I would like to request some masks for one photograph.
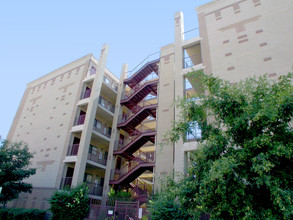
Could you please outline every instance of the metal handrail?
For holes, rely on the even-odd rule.
[[[188,56],[183,58],[183,68],[187,68],[191,67],[195,65],[197,65],[201,63],[202,63],[202,59],[200,59],[200,62],[198,63],[194,63],[191,58],[195,57],[199,57],[201,58],[201,54],[199,53],[200,54],[191,55],[193,56]]]
[[[140,66],[144,66],[141,64],[145,64],[147,63],[146,61],[150,62],[150,57],[156,54],[159,54],[159,58],[156,58],[159,59],[160,57],[160,51],[150,54],[144,59],[136,66],[130,71],[127,72],[127,74],[128,78],[132,76],[135,72],[134,71]],[[157,59],[152,59],[152,60],[156,60]]]

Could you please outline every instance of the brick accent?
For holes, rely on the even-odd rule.
[[[264,62],[272,60],[272,57],[266,57],[265,59],[264,57]]]
[[[248,41],[248,39],[242,39],[244,40],[240,40],[238,43],[240,44]]]
[[[233,54],[230,52],[228,53],[226,53],[225,56],[228,57],[226,56],[231,56]]]
[[[223,44],[225,44],[229,43],[229,40],[225,40],[224,42],[223,40]]]
[[[262,47],[267,46],[267,43],[265,42],[263,43],[262,43],[258,46]]]
[[[228,66],[227,71],[231,71],[235,69],[235,67],[233,66],[230,67],[229,68]]]
[[[256,34],[259,34],[263,32],[263,31],[264,30],[260,29],[256,31]]]
[[[165,84],[162,86],[166,87],[169,86],[169,83]]]
[[[164,109],[163,112],[168,112],[170,110],[168,109]]]
[[[272,77],[276,76],[276,73],[271,73],[267,76],[271,78]]]

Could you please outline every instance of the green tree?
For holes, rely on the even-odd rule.
[[[58,190],[54,193],[49,201],[51,206],[50,209],[53,214],[53,219],[71,220],[74,219],[74,220],[83,219],[88,216],[90,210],[88,193],[88,189],[84,185],[73,188],[65,188],[61,190]]]
[[[161,191],[155,194],[151,200],[149,200],[149,203],[148,208],[150,216],[152,220],[160,220],[179,219],[183,220],[184,219],[189,219],[190,215],[189,214],[186,210],[185,207],[181,207],[178,198],[180,186],[180,183],[176,183],[171,177],[167,177],[167,178],[161,180]]]
[[[171,142],[176,142],[181,138],[185,139],[186,133],[192,130],[195,121],[201,129],[201,138],[198,142],[198,147],[191,157],[192,165],[186,178],[182,180],[178,194],[178,198],[182,206],[186,207],[189,213],[195,216],[203,212],[210,213],[212,218],[222,218],[237,217],[249,219],[289,219],[293,217],[293,159],[293,119],[293,90],[292,81],[293,75],[290,73],[280,77],[276,81],[270,80],[265,76],[251,78],[233,84],[210,75],[206,75],[201,72],[193,72],[188,77],[193,77],[194,85],[199,82],[205,92],[197,95],[197,98],[179,100],[178,105],[182,109],[180,121],[175,122],[167,136]]]
[[[11,143],[7,141],[3,141],[0,146],[0,187],[2,187],[2,191],[0,195],[0,203],[5,204],[10,200],[14,199],[18,197],[19,193],[24,192],[31,192],[32,186],[33,185],[23,182],[23,180],[29,177],[34,174],[35,174],[36,170],[32,168],[29,168],[30,160],[33,156],[28,150],[28,146],[21,142],[15,143]]]

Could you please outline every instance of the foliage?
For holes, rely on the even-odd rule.
[[[15,220],[21,219],[24,220],[38,220],[45,219],[46,212],[45,210],[31,209],[13,208],[2,208],[4,207],[0,208],[0,219],[6,220],[4,219]]]
[[[113,207],[115,204],[116,199],[118,201],[131,201],[133,200],[131,194],[131,193],[121,190],[116,191],[112,188],[111,187],[110,192],[108,192],[109,197],[108,200],[108,205],[112,205]]]
[[[196,82],[200,81],[206,93],[198,94],[198,99],[184,99],[177,101],[182,110],[180,120],[176,121],[168,134],[169,140],[175,142],[184,137],[191,128],[191,122],[197,122],[202,131],[202,136],[198,143],[197,149],[192,155],[193,164],[189,171],[189,176],[183,180],[180,186],[178,199],[181,205],[185,207],[192,216],[202,212],[210,213],[212,218],[222,218],[237,217],[249,219],[289,219],[293,217],[293,193],[292,189],[293,183],[293,142],[292,116],[293,112],[293,88],[292,83],[293,73],[282,76],[276,81],[269,80],[266,76],[250,78],[235,84],[216,78],[211,75],[206,75],[201,72],[193,72],[189,76],[193,76]]]
[[[28,150],[28,146],[21,142],[15,143],[11,143],[7,141],[3,141],[0,146],[0,186],[2,187],[2,191],[0,195],[0,203],[6,204],[7,201],[14,199],[18,197],[19,193],[24,192],[31,192],[32,185],[21,181],[27,178],[31,175],[35,174],[36,170],[31,168],[29,168],[30,160],[33,156]]]
[[[174,219],[188,219],[189,215],[186,211],[185,208],[181,207],[178,200],[178,193],[179,193],[178,189],[180,188],[180,184],[176,183],[172,178],[168,177],[166,179],[162,180],[161,187],[161,191],[155,195],[154,196],[149,202],[149,208],[150,216],[152,220],[162,220],[167,219],[165,220]]]
[[[84,186],[83,185],[75,188],[70,188],[72,189],[66,188],[61,190],[57,190],[53,195],[49,201],[51,206],[50,209],[53,214],[53,219],[83,219],[88,216],[90,208],[89,206],[88,189]]]

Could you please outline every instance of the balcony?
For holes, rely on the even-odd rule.
[[[111,78],[111,77],[106,74],[104,74],[104,76],[103,81],[111,88],[117,92],[118,90],[118,83]]]
[[[86,115],[84,114],[79,116],[78,116],[75,121],[74,126],[81,125],[83,125],[85,120]]]
[[[104,158],[104,157],[105,156],[100,153],[95,154],[97,155],[90,153],[88,153],[88,157],[87,159],[89,160],[105,166],[106,166],[107,161],[108,160]]]
[[[93,130],[103,135],[103,136],[107,136],[105,137],[109,138],[111,137],[112,128],[108,126],[105,124],[103,124],[99,121],[95,119],[94,126],[93,125]]]
[[[115,106],[113,104],[102,97],[100,95],[98,103],[104,108],[113,113],[114,113],[115,109]]]
[[[73,177],[65,177],[61,179],[60,185],[60,189],[63,189],[65,187],[70,187],[72,182]]]
[[[98,183],[88,182],[87,181],[86,185],[88,188],[88,194],[91,195],[98,196],[102,196],[103,188],[103,186],[100,186]]]
[[[82,96],[81,95],[81,99],[85,99],[90,97],[91,93],[91,89],[87,87]]]
[[[125,91],[122,96],[121,102],[120,103],[130,109],[131,109],[135,106],[141,101],[149,94],[152,94],[157,95],[157,88],[159,81],[158,79],[153,79],[155,80],[148,81],[144,81],[138,84],[129,91]]]
[[[67,156],[76,156],[78,154],[79,144],[73,144],[71,145],[70,145],[68,149]]]

